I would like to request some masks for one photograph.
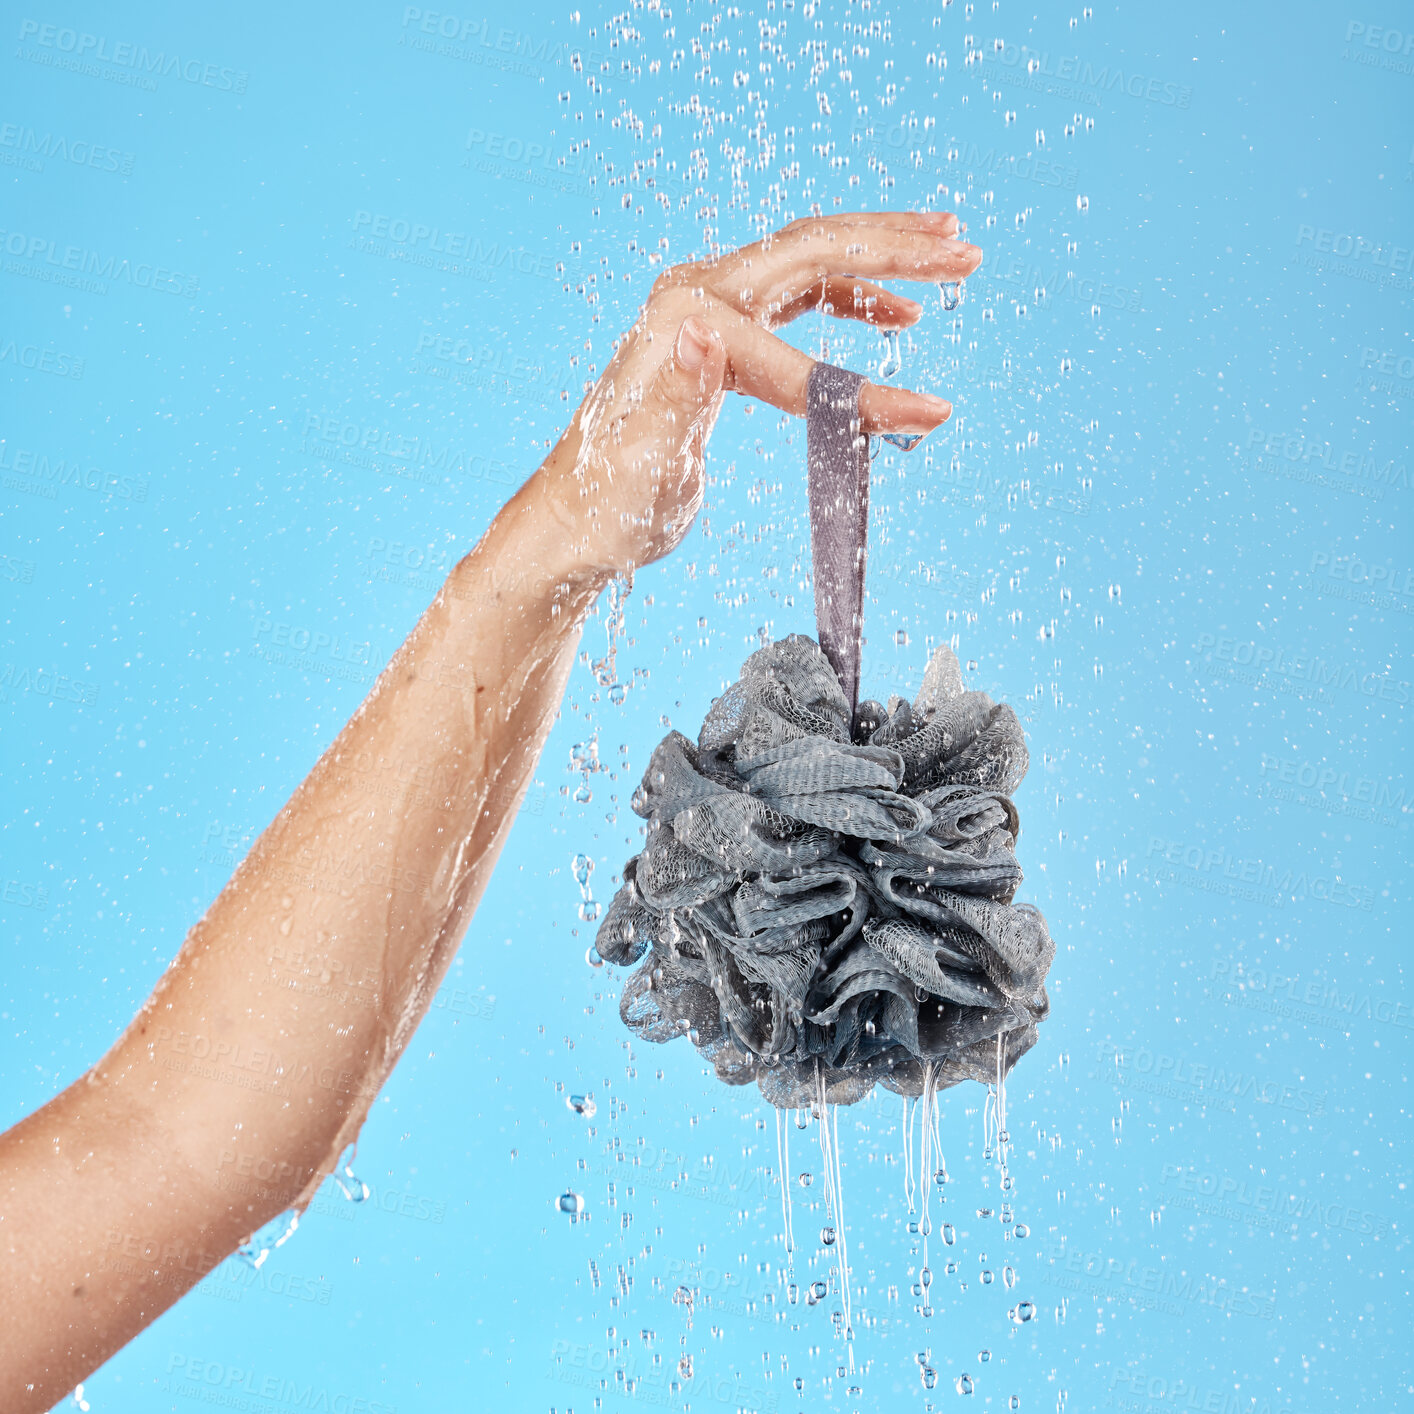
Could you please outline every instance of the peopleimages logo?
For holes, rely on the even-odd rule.
[[[1414,247],[1405,247],[1372,241],[1356,233],[1341,232],[1299,223],[1296,243],[1298,247],[1310,246],[1317,252],[1326,253],[1361,264],[1407,273],[1414,269]]]
[[[568,65],[577,71],[596,70],[609,61],[606,53],[573,47],[565,40],[554,40],[543,34],[539,36],[494,23],[494,19],[486,15],[468,16],[410,6],[404,8],[398,45],[487,67],[532,75],[543,74],[546,65]]]
[[[195,296],[199,287],[198,278],[153,263],[109,255],[72,245],[61,246],[53,238],[0,229],[0,252],[15,258],[6,264],[6,272],[89,290],[95,293],[108,293],[104,282],[111,281],[188,298]]]
[[[1115,1369],[1112,1373],[1106,1402],[1124,1410],[1143,1408],[1137,1401],[1164,1402],[1194,1414],[1295,1414],[1287,1397],[1270,1398],[1264,1395],[1245,1395],[1235,1390],[1226,1390],[1194,1384],[1188,1375],[1170,1376],[1148,1375],[1129,1369]]]
[[[43,159],[51,158],[100,171],[128,175],[132,172],[135,159],[134,154],[85,139],[73,139],[51,131],[40,135],[34,128],[19,123],[5,122],[0,128],[0,160],[12,165],[22,165],[33,171],[43,171]]]
[[[1255,1074],[1230,1069],[1224,1064],[1214,1064],[1152,1051],[1148,1046],[1118,1046],[1107,1040],[1097,1043],[1095,1066],[1089,1078],[1105,1081],[1115,1086],[1165,1096],[1236,1114],[1238,1099],[1251,1104],[1269,1105],[1295,1113],[1318,1117],[1325,1115],[1326,1092],[1313,1092],[1300,1085],[1259,1079]]]
[[[1211,977],[1212,985],[1204,988],[1204,995],[1232,1005],[1334,1029],[1348,1029],[1351,1023],[1360,1022],[1414,1029],[1414,1009],[1409,1002],[1384,995],[1358,980],[1351,982],[1321,976],[1305,979],[1258,965],[1249,967],[1226,958],[1214,961]]]
[[[26,490],[41,488],[51,491],[60,486],[67,486],[140,502],[146,501],[149,487],[149,480],[128,474],[108,473],[94,467],[84,467],[76,460],[53,457],[22,448],[11,448],[5,440],[0,439],[0,471],[15,474],[5,478],[5,484],[15,489]],[[21,476],[33,479],[30,484],[19,482]]]
[[[304,419],[301,451],[439,487],[454,475],[506,485],[517,486],[526,475],[502,460],[489,458],[469,448],[431,442],[420,436],[408,436],[375,426],[352,421],[336,415],[308,411]]]
[[[265,1409],[268,1403],[330,1414],[397,1414],[396,1406],[342,1392],[332,1391],[298,1381],[188,1354],[176,1353],[169,1358],[165,1386],[170,1392],[185,1395],[203,1402],[243,1409]]]
[[[1300,265],[1319,273],[1333,273],[1384,289],[1409,289],[1414,282],[1410,273],[1414,268],[1414,247],[1406,247],[1369,239],[1356,233],[1342,232],[1301,223],[1298,227],[1294,260]]]
[[[1233,856],[1226,849],[1151,837],[1146,858],[1193,871],[1252,886],[1253,891],[1271,893],[1273,902],[1314,900],[1372,912],[1374,892],[1372,888],[1347,883],[1339,878],[1265,864],[1260,859],[1244,859]]]
[[[85,368],[85,359],[53,348],[42,348],[36,344],[21,344],[17,341],[0,335],[0,365],[10,364],[33,371],[43,372],[58,377],[82,379]]]
[[[948,148],[945,159],[969,175],[987,179],[1004,176],[1074,191],[1078,181],[1078,169],[1055,161],[1035,151],[1018,156],[989,147],[984,150],[974,141]],[[888,151],[901,157],[920,149],[918,145],[927,137],[909,123],[899,122],[889,126],[880,126],[858,116],[851,127],[851,143],[861,149],[862,155],[878,157]]]
[[[1048,1255],[1052,1266],[1042,1277],[1049,1284],[1072,1289],[1081,1289],[1086,1278],[1092,1290],[1118,1289],[1139,1296],[1158,1298],[1158,1309],[1181,1310],[1175,1303],[1185,1302],[1212,1307],[1223,1312],[1272,1319],[1276,1296],[1228,1286],[1227,1279],[1148,1265],[1099,1252],[1070,1247],[1064,1238],[1051,1240]]]
[[[1402,825],[1411,808],[1406,787],[1388,779],[1361,775],[1332,765],[1261,753],[1259,797],[1292,802],[1303,806],[1386,826]]]
[[[986,65],[1025,71],[1025,75],[1007,76],[1007,81],[1035,88],[1047,88],[1046,80],[1069,86],[1076,96],[1118,94],[1165,106],[1186,109],[1191,105],[1192,87],[1173,81],[1149,77],[1106,64],[1099,66],[1077,55],[1057,55],[998,40],[990,49],[979,50]]]
[[[100,63],[134,71],[132,75],[144,88],[155,89],[155,77],[176,77],[188,83],[237,94],[245,93],[249,76],[247,72],[161,50],[153,51],[144,45],[128,41],[111,41],[106,37],[28,18],[21,21],[19,37],[21,42],[30,41],[46,53],[19,51],[17,56],[54,67],[69,68],[76,72],[100,74],[93,66]]]
[[[1348,1231],[1359,1235],[1381,1237],[1392,1232],[1392,1225],[1378,1214],[1311,1193],[1301,1194],[1284,1192],[1273,1184],[1251,1182],[1228,1175],[1204,1173],[1172,1163],[1163,1165],[1162,1185],[1179,1189],[1179,1197],[1170,1199],[1176,1206],[1244,1222],[1249,1226],[1288,1230],[1301,1223],[1314,1222],[1327,1229]],[[1194,1200],[1211,1200],[1205,1204]]]
[[[1272,433],[1252,428],[1247,434],[1247,453],[1254,466],[1263,458],[1292,467],[1316,468],[1373,484],[1382,488],[1409,488],[1410,482],[1406,464],[1368,452],[1349,450],[1336,452],[1328,442],[1309,438],[1304,434]]]
[[[1203,659],[1211,664],[1214,660],[1251,670],[1244,674],[1227,674],[1243,681],[1260,680],[1270,674],[1276,681],[1311,685],[1321,690],[1348,690],[1369,698],[1377,698],[1402,705],[1410,701],[1410,681],[1394,678],[1388,673],[1362,672],[1354,666],[1330,664],[1320,657],[1309,657],[1302,653],[1289,654],[1285,648],[1205,632],[1198,639],[1197,650]]]

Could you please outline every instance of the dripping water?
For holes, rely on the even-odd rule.
[[[846,1224],[843,1203],[837,1127],[838,1106],[832,1115],[826,1096],[824,1076],[817,1056],[815,1063],[817,1096],[816,1115],[825,1177],[827,1209],[835,1232],[839,1252],[838,1271],[843,1309],[843,1336],[847,1343],[849,1372],[854,1372],[852,1306]]]

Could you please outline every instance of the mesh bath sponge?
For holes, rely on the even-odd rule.
[[[1040,912],[1013,899],[1022,877],[1014,851],[1020,823],[1011,799],[1029,760],[1020,723],[1011,708],[964,686],[958,661],[949,647],[936,650],[915,699],[857,703],[869,457],[858,436],[858,376],[817,363],[810,382],[810,501],[819,642],[794,634],[753,653],[734,684],[713,703],[696,741],[673,731],[656,748],[632,805],[647,824],[645,848],[629,862],[597,935],[597,952],[612,964],[639,964],[624,986],[620,1009],[625,1024],[643,1039],[660,1043],[684,1034],[730,1085],[754,1082],[775,1106],[857,1102],[879,1084],[908,1097],[970,1079],[995,1082],[1034,1044],[1049,1007],[1044,984],[1055,950]]]
[[[918,1095],[928,1061],[938,1085],[996,1079],[999,1043],[1004,1073],[1033,1043],[1048,1006],[1044,983],[1055,950],[1040,912],[1012,901],[1022,877],[1015,853],[1019,817],[1010,797],[1028,765],[1022,729],[1011,708],[963,688],[957,660],[948,647],[937,650],[915,701],[863,702],[853,717],[828,660],[812,638],[794,634],[750,656],[737,683],[713,704],[696,743],[674,731],[656,748],[632,807],[648,823],[645,849],[631,860],[598,932],[597,951],[609,963],[638,965],[622,991],[621,1018],[644,1040],[665,1041],[685,1034],[728,1084],[758,1083],[765,1097],[783,1108],[809,1105],[817,1096],[817,1060],[830,1102],[852,1103],[880,1083],[899,1094]]]

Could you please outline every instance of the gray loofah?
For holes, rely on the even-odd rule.
[[[957,659],[947,647],[936,651],[915,701],[865,702],[852,714],[831,664],[811,638],[793,634],[751,655],[734,685],[713,704],[696,744],[674,731],[656,748],[632,806],[648,823],[646,848],[629,862],[597,936],[598,953],[613,964],[642,963],[625,984],[620,1015],[642,1039],[659,1042],[686,1034],[727,1084],[757,1083],[777,1107],[806,1107],[816,1098],[818,1073],[833,1104],[861,1100],[877,1082],[903,1095],[919,1095],[927,1062],[940,1089],[966,1079],[995,1080],[999,1051],[1004,1074],[1033,1043],[1049,1006],[1043,984],[1055,951],[1040,912],[1011,901],[1023,877],[1013,850],[1020,825],[1011,797],[1029,760],[1020,723],[1009,707],[964,688]]]

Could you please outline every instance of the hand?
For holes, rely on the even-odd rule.
[[[646,304],[541,473],[552,511],[578,541],[571,548],[581,566],[598,573],[624,573],[663,557],[681,542],[703,501],[705,447],[726,390],[744,393],[801,417],[806,411],[806,384],[813,360],[768,332],[813,308],[888,330],[908,328],[921,317],[922,306],[872,281],[893,278],[935,282],[963,280],[980,264],[981,250],[959,240],[955,214],[907,212],[850,214],[798,220],[772,236],[712,262],[688,262],[660,275]],[[949,417],[952,405],[941,397],[866,383],[859,399],[864,432],[929,433]]]

